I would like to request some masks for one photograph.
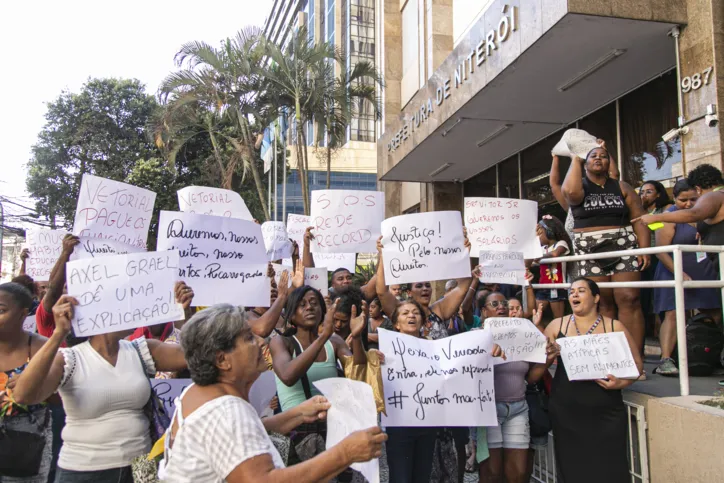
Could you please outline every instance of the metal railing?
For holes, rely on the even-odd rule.
[[[677,341],[679,368],[680,394],[684,396],[689,396],[689,378],[686,333],[686,320],[684,294],[684,289],[705,288],[717,288],[722,290],[722,304],[724,308],[724,246],[698,245],[671,245],[661,247],[643,248],[602,253],[551,258],[540,260],[542,264],[560,263],[645,255],[654,255],[664,253],[673,253],[674,269],[674,280],[668,281],[607,282],[597,283],[602,288],[674,288],[675,296]],[[720,280],[713,281],[683,280],[683,256],[684,252],[689,253],[699,252],[712,253],[719,253],[719,272]],[[566,289],[570,287],[570,283],[558,284],[532,284],[533,289]]]
[[[630,402],[625,402],[628,418],[628,436],[627,443],[629,470],[631,483],[646,483],[650,481],[648,464],[647,427],[644,407]],[[548,436],[548,445],[535,451],[533,473],[530,481],[537,483],[557,483],[557,476],[554,445],[554,436],[552,432]]]

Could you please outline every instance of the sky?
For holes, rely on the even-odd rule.
[[[233,36],[238,30],[248,25],[263,26],[264,19],[270,12],[273,0],[127,0],[123,1],[55,0],[2,2],[0,9],[0,44],[4,45],[2,74],[0,78],[0,144],[2,151],[0,165],[0,194],[31,207],[35,205],[25,191],[26,164],[30,156],[30,150],[44,124],[45,103],[54,100],[65,89],[76,93],[89,77],[137,78],[144,83],[149,94],[155,94],[159,84],[175,68],[173,59],[180,46],[187,41],[200,40],[216,45],[224,38]],[[11,213],[15,208],[5,205]]]

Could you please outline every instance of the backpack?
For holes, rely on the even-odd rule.
[[[687,344],[688,367],[690,376],[707,376],[712,374],[715,368],[719,367],[720,361],[720,355],[724,347],[724,335],[713,319],[708,315],[700,313],[690,318],[687,322],[686,328]],[[675,348],[674,355],[678,354]]]

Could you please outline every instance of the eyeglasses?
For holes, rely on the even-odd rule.
[[[507,308],[509,305],[508,301],[494,301],[486,303],[486,306],[490,306],[494,309],[498,308],[500,306]]]

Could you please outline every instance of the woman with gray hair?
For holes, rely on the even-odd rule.
[[[336,446],[303,463],[286,468],[268,435],[268,431],[287,433],[301,424],[324,419],[330,405],[323,396],[317,396],[275,416],[261,420],[248,400],[251,385],[266,368],[261,349],[262,339],[252,333],[243,308],[220,304],[199,312],[187,322],[182,331],[181,342],[193,383],[176,400],[176,408],[171,426],[167,432],[165,458],[158,473],[162,480],[176,482],[270,482],[293,481],[297,483],[329,481],[353,463],[366,461],[380,456],[382,444],[387,438],[378,426],[353,433]]]

